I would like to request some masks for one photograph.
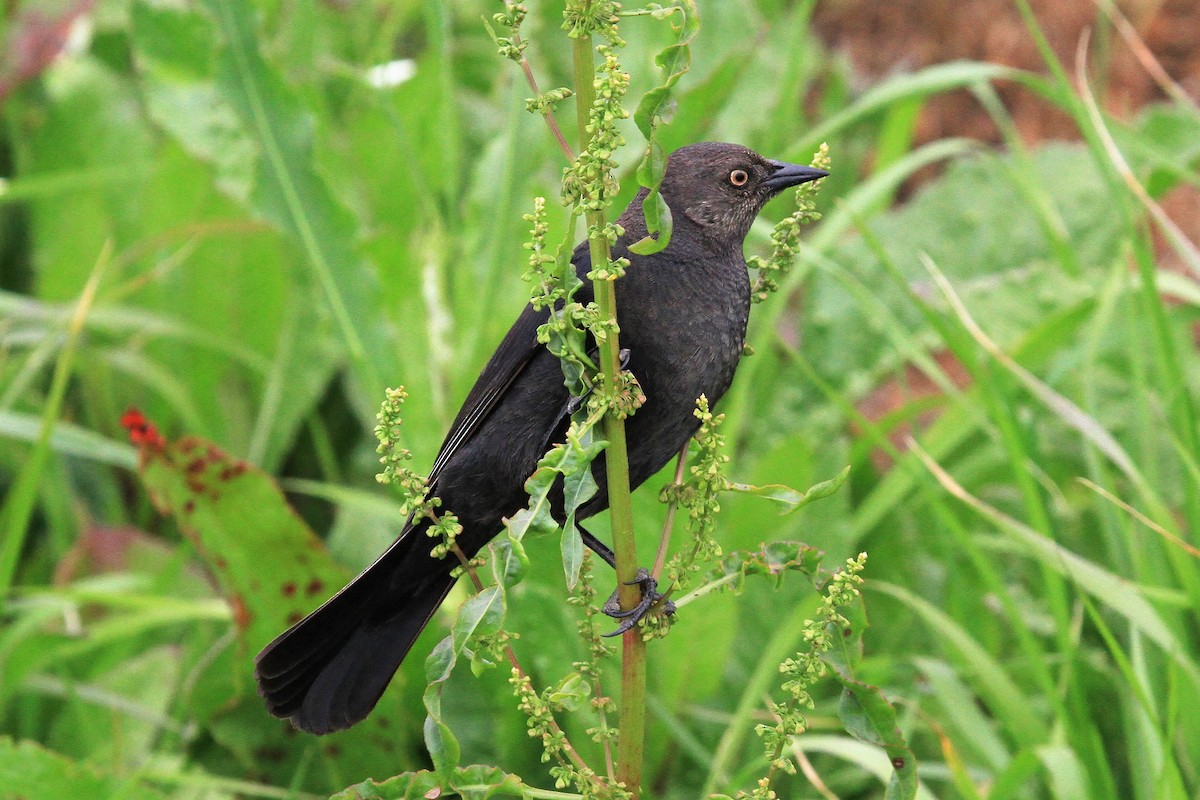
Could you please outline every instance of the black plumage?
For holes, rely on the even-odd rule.
[[[625,231],[613,247],[613,257],[628,257],[631,266],[615,285],[621,346],[630,352],[628,365],[646,394],[646,404],[626,421],[631,486],[636,487],[664,466],[698,427],[692,410],[701,393],[715,404],[730,385],[742,351],[750,307],[749,284],[742,246],[753,220],[767,200],[785,188],[825,176],[822,170],[768,160],[739,145],[703,143],[680,149],[670,156],[660,191],[672,210],[674,229],[667,248],[644,258],[628,251],[628,245],[646,236],[641,191],[617,221]],[[383,555],[327,603],[271,642],[256,658],[256,677],[269,711],[312,733],[327,733],[354,725],[371,711],[412,644],[452,586],[452,560],[435,560],[428,554],[433,543],[411,522]],[[547,449],[564,435],[568,422],[568,395],[558,360],[536,340],[536,330],[549,313],[527,307],[506,335],[463,404],[430,471],[430,489],[464,526],[457,543],[471,556],[501,531],[502,521],[525,505],[523,484]],[[575,297],[585,303],[592,299],[589,252],[585,241],[574,251],[573,262],[584,284]],[[581,520],[607,507],[603,455],[592,468],[601,491],[578,512]]]

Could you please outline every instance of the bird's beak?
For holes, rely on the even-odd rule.
[[[777,192],[789,187],[798,185],[825,177],[829,174],[827,171],[804,165],[799,165],[778,161],[768,162],[775,168],[775,172],[765,179],[761,184],[771,191]]]

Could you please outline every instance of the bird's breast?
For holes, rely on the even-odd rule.
[[[748,277],[743,259],[739,255],[721,260],[697,260],[687,263],[632,264],[625,277],[617,283],[617,303],[621,347],[630,349],[629,369],[634,373],[647,397],[645,405],[627,422],[632,477],[637,484],[662,467],[694,432],[698,423],[692,412],[701,394],[714,405],[730,386],[743,348],[750,306]]]

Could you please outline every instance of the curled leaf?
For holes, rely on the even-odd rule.
[[[730,587],[736,592],[742,590],[745,577],[751,575],[761,575],[771,578],[775,586],[780,585],[785,574],[790,571],[796,571],[814,577],[824,552],[803,543],[792,541],[765,543],[760,551],[736,551],[724,556],[711,573],[717,579],[736,576]]]
[[[761,486],[732,483],[728,486],[728,490],[766,498],[780,504],[780,514],[789,514],[816,500],[828,497],[839,490],[847,478],[851,469],[849,464],[834,477],[818,483],[803,492],[781,484],[772,484]]]
[[[681,0],[675,6],[659,9],[656,13],[660,18],[677,13],[683,18],[678,27],[678,40],[658,53],[654,61],[662,70],[662,82],[646,93],[639,103],[634,115],[635,122],[647,141],[647,148],[637,171],[637,177],[640,185],[650,190],[643,202],[643,213],[649,235],[630,246],[630,251],[639,255],[650,255],[664,249],[670,241],[672,230],[672,218],[669,206],[658,191],[666,167],[666,154],[657,138],[657,128],[674,114],[675,103],[672,93],[674,86],[690,67],[690,43],[699,32],[699,15],[694,0]]]
[[[471,638],[497,633],[503,623],[505,612],[505,594],[499,586],[491,586],[468,599],[460,609],[450,635],[444,638],[427,657],[425,664],[427,684],[423,697],[427,713],[424,729],[426,745],[437,772],[446,779],[457,766],[462,748],[441,715],[441,691]]]

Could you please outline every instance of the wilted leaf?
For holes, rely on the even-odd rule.
[[[293,511],[269,476],[196,436],[165,442],[148,423],[144,424],[138,469],[151,498],[162,513],[171,515],[207,563],[231,607],[242,646],[229,653],[234,662],[218,661],[211,669],[232,669],[235,680],[214,707],[199,710],[215,739],[238,755],[247,769],[283,780],[294,774],[302,749],[288,723],[269,717],[252,685],[252,655],[279,633],[311,611],[345,583],[350,574],[333,562],[323,544]],[[386,694],[368,722],[322,739],[321,757],[336,760],[340,769],[375,772],[393,765],[403,741],[397,741],[397,706]]]

